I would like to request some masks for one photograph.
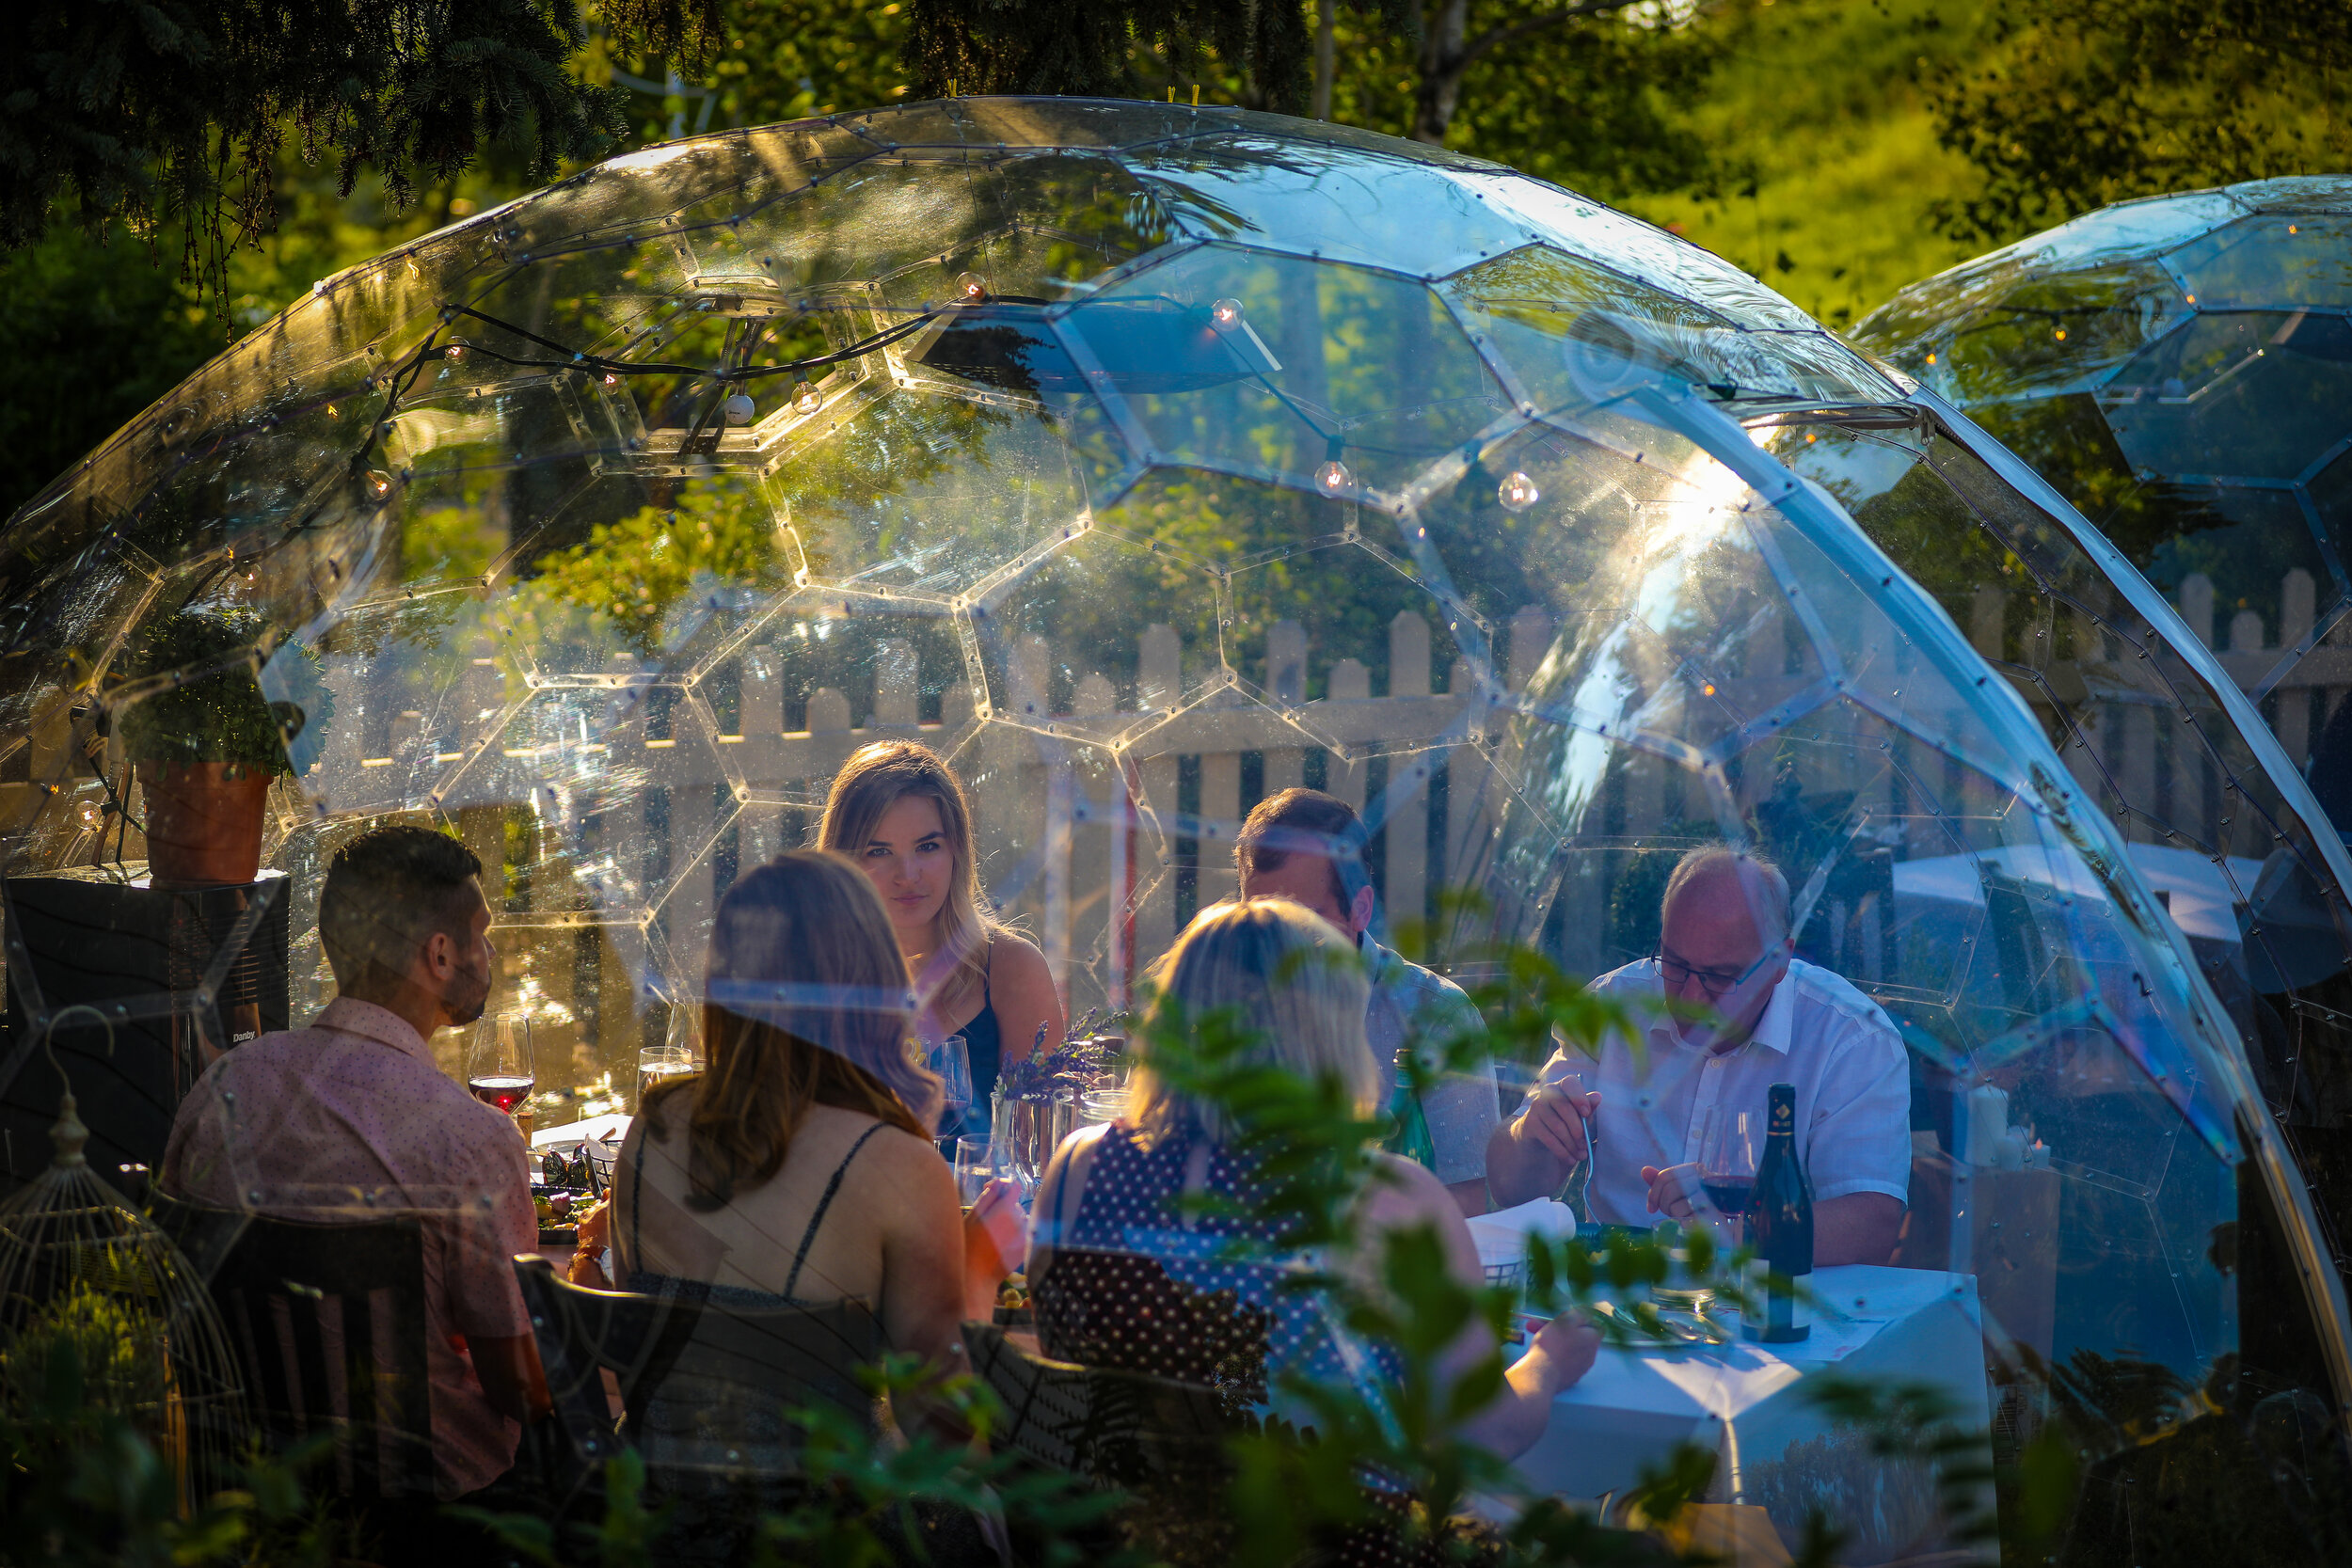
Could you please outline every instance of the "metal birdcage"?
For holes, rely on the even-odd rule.
[[[71,1351],[79,1358],[84,1404],[126,1418],[175,1472],[183,1512],[223,1485],[249,1441],[242,1379],[206,1285],[167,1236],[89,1167],[83,1151],[90,1133],[79,1119],[69,1079],[51,1134],[56,1158],[30,1184],[0,1204],[0,1409],[18,1421],[33,1417],[59,1356]],[[106,1022],[93,1007],[66,1007],[49,1021],[50,1031],[70,1013],[86,1012]]]

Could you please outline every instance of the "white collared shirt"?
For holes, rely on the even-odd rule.
[[[1816,1202],[1857,1193],[1883,1193],[1907,1201],[1911,1159],[1909,1068],[1899,1032],[1876,1003],[1831,971],[1793,958],[1746,1043],[1723,1055],[1685,1042],[1663,1016],[1646,1029],[1646,1062],[1639,1062],[1622,1037],[1611,1036],[1597,1061],[1557,1051],[1544,1069],[1548,1080],[1565,1069],[1600,1096],[1597,1159],[1587,1195],[1594,1219],[1603,1223],[1654,1226],[1641,1168],[1695,1162],[1708,1112],[1714,1107],[1755,1112],[1758,1158],[1771,1085],[1794,1085],[1798,1153],[1808,1168]],[[1593,983],[1595,992],[1636,1000],[1663,994],[1655,958],[1621,967]]]

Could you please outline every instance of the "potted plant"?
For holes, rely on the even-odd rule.
[[[134,639],[125,673],[133,682],[168,673],[186,678],[133,703],[119,718],[119,733],[144,788],[151,885],[181,887],[247,884],[258,873],[268,788],[277,777],[295,771],[286,748],[301,733],[322,729],[333,705],[320,676],[317,656],[292,643],[273,660],[273,682],[286,694],[270,701],[245,654],[262,644],[267,628],[262,616],[248,609],[190,606],[149,624]]]

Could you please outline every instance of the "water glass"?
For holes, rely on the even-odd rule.
[[[966,1135],[954,1139],[954,1169],[961,1201],[967,1207],[976,1202],[991,1180],[996,1175],[990,1137]]]

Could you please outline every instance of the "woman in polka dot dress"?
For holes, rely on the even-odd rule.
[[[1263,1411],[1284,1371],[1297,1370],[1321,1386],[1349,1383],[1375,1400],[1398,1370],[1392,1349],[1351,1337],[1320,1291],[1280,1289],[1283,1275],[1316,1261],[1276,1250],[1272,1224],[1251,1212],[1263,1190],[1221,1111],[1152,1076],[1145,1065],[1136,1071],[1126,1117],[1065,1139],[1040,1186],[1030,1270],[1041,1349],[1057,1358],[1217,1386]],[[1192,925],[1164,960],[1167,997],[1189,1017],[1221,1009],[1239,1015],[1257,1065],[1338,1080],[1368,1116],[1377,1077],[1365,1034],[1366,979],[1345,937],[1297,904],[1260,897],[1209,911]],[[1539,1331],[1494,1400],[1463,1424],[1463,1435],[1509,1459],[1541,1436],[1553,1397],[1591,1367],[1599,1336],[1579,1318],[1561,1317]],[[1355,1220],[1359,1235],[1427,1226],[1438,1231],[1450,1269],[1467,1285],[1484,1282],[1477,1253],[1456,1203],[1425,1167],[1383,1153],[1384,1179],[1370,1183]],[[1495,1349],[1483,1322],[1467,1330],[1438,1370],[1456,1376]],[[1204,1193],[1233,1200],[1211,1208],[1180,1200]],[[1274,1407],[1294,1421],[1304,1413]]]

